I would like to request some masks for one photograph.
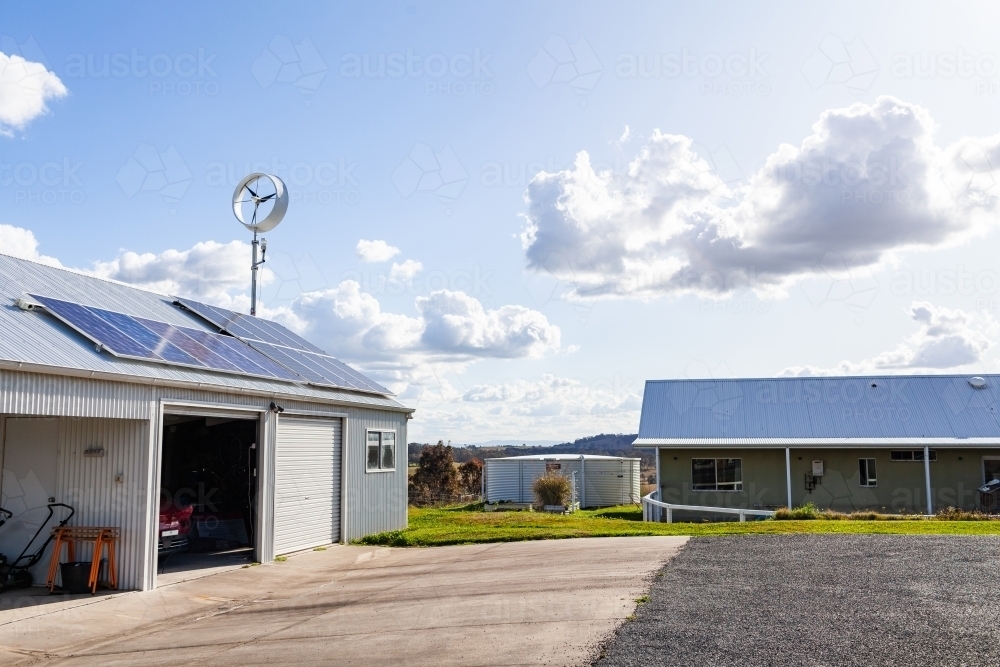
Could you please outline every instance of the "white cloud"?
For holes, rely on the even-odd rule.
[[[47,111],[46,102],[50,99],[62,97],[67,94],[67,89],[55,74],[47,70],[43,64],[29,61],[18,55],[8,55],[0,52],[0,134],[10,136],[13,130],[20,130],[31,121]]]
[[[634,432],[638,419],[641,402],[642,382],[613,378],[587,383],[574,379],[545,374],[538,379],[479,384],[461,392],[451,391],[449,395],[439,397],[437,402],[424,400],[419,411],[419,430],[424,434],[447,433],[454,437],[472,441],[496,438],[523,438],[528,433],[535,438],[571,439],[576,436],[600,432],[621,433]]]
[[[0,224],[0,253],[34,261],[53,266],[61,266],[60,262],[55,258],[43,255],[38,252],[38,242],[32,231],[18,227],[4,224]]]
[[[632,131],[631,127],[627,124],[624,125],[624,130],[622,134],[616,143],[619,147],[624,144],[628,142],[632,137]]]
[[[820,271],[821,261],[830,253],[850,260],[852,266],[873,266],[906,249],[939,247],[957,242],[992,227],[999,207],[993,166],[1000,167],[1000,135],[982,140],[963,139],[943,149],[934,144],[935,123],[924,108],[885,96],[876,101],[824,112],[800,146],[781,145],[744,184],[731,188],[692,148],[691,138],[655,132],[623,175],[595,171],[586,152],[580,152],[572,169],[535,175],[526,192],[527,224],[521,236],[529,268],[568,282],[577,297],[615,296],[640,297],[686,292],[721,296],[746,287],[779,295],[790,283]]]
[[[339,350],[354,358],[382,360],[397,357],[399,353],[428,355],[440,361],[461,362],[483,357],[508,358],[538,357],[560,348],[560,330],[537,311],[512,305],[493,310],[485,309],[478,300],[462,292],[439,290],[415,299],[418,317],[382,312],[378,299],[362,291],[358,282],[348,280],[331,289],[303,293],[292,302],[290,309],[321,346],[325,344],[334,353]]]
[[[389,245],[383,240],[370,240],[360,239],[357,244],[356,248],[356,252],[359,259],[364,262],[384,262],[389,260],[400,253],[400,249]]]
[[[238,241],[223,244],[214,241],[198,242],[188,250],[169,249],[159,253],[137,253],[130,251],[121,252],[115,259],[105,262],[96,262],[92,273],[98,276],[124,282],[169,295],[185,296],[235,310],[249,310],[249,299],[246,293],[249,289],[251,280],[250,267],[251,248],[249,244]],[[257,273],[261,284],[266,284],[273,276],[265,267]]]
[[[996,344],[989,338],[1000,330],[995,320],[988,314],[971,313],[935,306],[927,302],[912,302],[909,313],[913,320],[919,324],[918,331],[902,342],[894,349],[860,362],[842,361],[834,367],[825,369],[812,366],[795,366],[784,369],[778,376],[854,375],[880,373],[894,373],[920,371],[931,372],[958,369],[981,363],[984,353]]]
[[[389,276],[390,282],[404,283],[411,280],[423,270],[423,266],[421,262],[408,259],[401,263],[393,262]]]

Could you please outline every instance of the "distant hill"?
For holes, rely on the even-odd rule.
[[[654,466],[655,455],[652,451],[636,449],[631,446],[638,434],[600,434],[565,443],[548,446],[530,446],[504,445],[488,446],[473,445],[461,447],[453,447],[453,455],[456,462],[463,462],[476,458],[482,459],[512,456],[556,454],[582,454],[603,455],[636,458],[642,458],[642,468],[650,468]],[[411,463],[419,461],[420,451],[427,443],[410,443],[408,447],[408,458]]]

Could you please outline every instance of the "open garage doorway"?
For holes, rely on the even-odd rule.
[[[257,477],[260,428],[258,419],[165,414],[163,422],[157,572],[161,582],[184,578],[193,571],[205,571],[245,564],[257,560],[254,548],[258,497]]]

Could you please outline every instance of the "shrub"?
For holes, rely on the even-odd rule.
[[[458,494],[459,484],[459,474],[454,464],[452,448],[444,445],[443,441],[439,441],[437,445],[424,447],[420,454],[418,469],[409,481],[409,501],[418,504],[424,504],[453,499]]]
[[[483,461],[475,458],[461,464],[458,469],[460,483],[463,493],[480,495],[482,488]]]
[[[542,505],[566,505],[571,493],[571,483],[568,477],[553,472],[549,472],[544,475],[537,478],[533,484],[532,488],[535,495],[537,504]]]
[[[959,509],[950,506],[942,510],[939,510],[934,517],[935,519],[951,521],[978,521],[999,520],[997,516],[984,513],[978,510],[970,511]]]
[[[813,520],[821,518],[821,515],[814,503],[810,502],[802,506],[792,509],[782,508],[775,511],[774,519],[781,520]]]

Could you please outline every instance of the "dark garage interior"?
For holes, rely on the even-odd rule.
[[[257,420],[165,414],[162,453],[158,556],[158,572],[163,574],[246,563],[254,560],[254,522],[257,500],[257,442],[259,430]]]

